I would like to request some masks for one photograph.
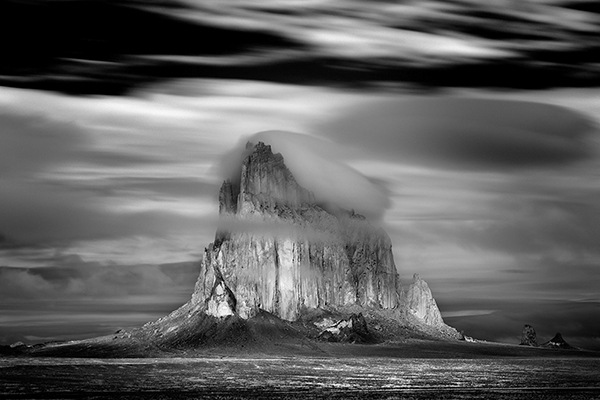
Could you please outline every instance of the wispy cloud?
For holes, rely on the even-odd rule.
[[[123,1],[106,2],[81,1],[20,3],[10,2],[1,4],[0,13],[8,16],[4,36],[9,36],[20,29],[13,21],[31,20],[43,34],[20,35],[20,40],[4,49],[5,62],[0,67],[0,84],[62,91],[66,93],[122,95],[151,83],[180,76],[328,84],[349,86],[397,83],[421,86],[556,87],[575,84],[586,85],[597,82],[598,20],[595,11],[572,2],[522,1],[517,8],[492,3],[428,1],[424,3],[362,2],[354,0],[295,2],[233,1],[213,3],[191,0],[173,2]],[[136,20],[136,34],[131,34],[129,23]],[[76,21],[65,16],[80,15]],[[97,22],[111,20],[110,26]]]
[[[559,165],[584,159],[592,154],[587,141],[593,130],[592,121],[586,116],[575,111],[547,104],[465,97],[416,97],[400,100],[389,99],[360,105],[353,109],[341,111],[338,119],[330,121],[319,129],[324,135],[360,148],[365,155],[369,151],[398,163],[414,164],[437,168],[461,168],[487,170]]]
[[[473,336],[490,339],[509,336],[531,320],[544,325],[547,319],[533,319],[540,312],[551,314],[553,308],[532,306],[516,314],[517,306],[498,307],[504,302],[554,301],[560,311],[569,301],[594,298],[600,251],[593,239],[599,236],[597,174],[599,162],[597,90],[516,94],[496,93],[494,97],[527,102],[472,100],[477,96],[462,94],[431,99],[420,96],[379,94],[255,82],[196,80],[190,79],[149,87],[128,98],[76,98],[50,93],[6,88],[0,90],[4,135],[0,135],[0,142],[15,155],[0,158],[2,190],[0,194],[0,265],[23,268],[4,271],[6,295],[12,293],[11,307],[27,307],[18,294],[69,295],[71,300],[95,293],[97,299],[115,292],[126,303],[155,289],[158,298],[167,297],[170,289],[184,286],[156,266],[161,263],[198,260],[204,247],[214,238],[217,211],[216,194],[221,178],[213,169],[218,160],[242,138],[263,130],[278,129],[319,135],[333,143],[332,154],[364,177],[376,177],[378,182],[368,187],[386,187],[383,197],[391,201],[382,219],[392,239],[401,279],[417,271],[428,281],[443,312],[450,312],[449,321]],[[515,325],[500,336],[493,329],[477,331],[475,319],[483,319],[493,327]],[[491,314],[457,316],[461,310],[498,310]],[[585,336],[587,327],[568,331],[573,335]],[[97,270],[87,275],[75,275],[79,268]],[[575,323],[563,312],[563,324]]]

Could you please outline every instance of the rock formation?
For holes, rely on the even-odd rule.
[[[298,184],[284,163],[281,154],[272,154],[271,147],[261,142],[247,145],[248,154],[243,161],[240,175],[224,182],[219,193],[219,212],[226,226],[219,230],[214,241],[206,249],[192,301],[203,305],[209,298],[206,314],[219,317],[235,313],[245,320],[253,316],[261,309],[287,321],[297,320],[303,309],[354,305],[379,307],[386,309],[398,307],[400,287],[389,238],[381,228],[374,227],[363,217],[352,212],[341,211],[334,215],[316,204],[313,195]]]
[[[319,339],[332,342],[339,342],[362,343],[373,341],[372,335],[370,334],[365,317],[360,313],[358,314],[352,314],[349,318],[340,320],[328,326],[321,324],[325,328],[318,336]]]
[[[550,340],[540,345],[542,347],[552,348],[565,349],[577,349],[577,348],[570,345],[565,341],[560,333],[556,333],[556,335]]]
[[[532,326],[526,324],[523,328],[520,345],[533,346],[537,347],[538,345],[536,336],[536,332]]]
[[[416,274],[414,274],[413,281],[408,288],[405,296],[406,300],[406,304],[411,313],[428,325],[436,327],[445,325],[436,302],[427,283]]]
[[[361,215],[337,208],[332,212],[316,203],[313,194],[299,185],[279,154],[273,154],[271,147],[260,142],[256,145],[248,144],[238,174],[223,182],[219,195],[219,210],[221,223],[214,240],[205,250],[198,279],[190,301],[163,318],[145,325],[133,333],[132,339],[162,348],[188,349],[192,347],[271,348],[273,341],[284,342],[286,346],[298,346],[308,338],[342,342],[365,343],[408,336],[457,339],[458,332],[444,324],[436,304],[426,283],[416,276],[406,298],[403,293],[393,259],[391,241],[383,229],[374,226]],[[376,333],[370,331],[367,324],[373,321]]]
[[[390,238],[385,232],[354,212],[342,210],[335,205],[319,205],[312,194],[298,184],[280,154],[273,154],[271,147],[260,142],[256,145],[248,144],[237,175],[223,182],[219,195],[219,211],[221,223],[213,242],[206,248],[193,294],[189,301],[166,316],[130,331],[121,330],[104,337],[44,345],[37,348],[0,346],[0,354],[35,354],[41,356],[137,357],[161,356],[167,353],[193,357],[199,354],[254,352],[282,354],[323,354],[324,341],[367,343],[386,341],[397,343],[411,338],[457,340],[460,335],[455,329],[445,325],[427,284],[416,275],[406,294],[402,290],[394,262]]]

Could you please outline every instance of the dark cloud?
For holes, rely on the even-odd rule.
[[[95,239],[115,239],[135,235],[152,236],[157,237],[169,235],[172,231],[193,231],[200,225],[201,221],[174,211],[157,210],[147,211],[112,211],[103,206],[97,198],[87,193],[59,191],[53,187],[39,183],[34,185],[14,183],[4,183],[5,193],[0,199],[0,216],[3,222],[1,228],[4,236],[24,246],[43,245],[66,245],[75,241]]]
[[[111,151],[96,148],[94,142],[89,134],[75,123],[56,120],[51,117],[33,114],[5,113],[0,113],[0,178],[22,176],[43,171],[51,167],[73,163],[79,163],[94,166],[109,166],[114,167],[132,165],[166,163],[167,159],[137,154],[126,149],[115,149]]]
[[[83,149],[77,153],[77,157],[72,157],[71,161],[77,161],[86,164],[98,166],[104,166],[113,167],[139,165],[160,164],[171,162],[167,157],[163,158],[155,156],[138,154],[121,150],[106,151],[97,149],[87,148],[88,149]]]
[[[148,164],[162,164],[163,160],[130,153],[120,149],[115,151],[97,150],[88,133],[73,124],[55,121],[50,118],[32,115],[2,114],[0,118],[1,127],[0,144],[0,182],[3,189],[0,195],[1,247],[5,249],[11,248],[49,246],[65,246],[76,241],[95,239],[113,239],[136,235],[160,237],[168,235],[175,230],[195,230],[200,223],[197,219],[170,209],[144,210],[116,210],[106,205],[106,198],[112,196],[132,196],[140,200],[157,200],[186,197],[199,198],[217,193],[215,184],[192,178],[126,177],[101,178],[88,180],[51,178],[47,176],[55,169],[84,164],[93,170],[102,167],[114,168],[131,165]]]
[[[124,176],[122,177],[109,177],[97,180],[69,182],[71,181],[53,181],[47,184],[49,188],[54,188],[61,191],[75,191],[103,197],[125,196],[134,194],[138,198],[147,200],[152,199],[158,200],[172,198],[180,199],[185,198],[195,199],[208,198],[212,200],[218,198],[218,191],[220,186],[217,183],[191,177],[171,177],[167,178],[159,177],[130,177]]]
[[[5,62],[0,67],[0,84],[80,94],[125,94],[136,88],[160,81],[183,77],[243,79],[362,87],[373,84],[407,83],[430,88],[441,86],[509,87],[530,88],[599,85],[600,79],[598,67],[598,26],[585,10],[594,12],[594,7],[567,3],[568,10],[542,2],[528,2],[523,10],[498,8],[491,4],[445,3],[434,12],[428,7],[411,4],[398,5],[376,2],[368,6],[354,1],[329,2],[307,5],[295,3],[268,6],[260,1],[216,6],[194,1],[165,2],[121,0],[112,2],[85,0],[81,1],[5,1],[0,4],[0,13],[3,17],[0,34],[13,38],[3,50]],[[433,40],[421,46],[397,46],[413,34]],[[136,29],[131,29],[131,21],[136,21]],[[331,39],[322,41],[324,32]],[[547,18],[530,18],[541,14]],[[365,38],[371,41],[366,44],[360,41]]]
[[[447,168],[504,170],[517,168],[561,165],[585,159],[591,155],[591,150],[586,140],[594,125],[583,115],[571,110],[552,105],[538,103],[458,97],[423,97],[409,100],[386,100],[341,111],[338,119],[317,127],[316,131],[337,141],[358,147],[364,151],[395,162]]]
[[[161,196],[188,197],[197,199],[203,197],[217,198],[218,192],[220,186],[213,182],[206,182],[205,180],[182,177],[159,178],[149,177],[141,178],[137,177],[125,178],[117,178],[119,177],[106,180],[106,188],[116,191],[124,190],[137,191],[143,191],[156,195]]]
[[[46,267],[30,268],[0,267],[0,298],[7,302],[18,300],[44,299],[48,301],[94,297],[100,300],[120,297],[125,306],[130,300],[128,296],[139,296],[144,295],[161,297],[169,294],[190,296],[199,271],[199,262],[185,262],[157,265],[119,265],[85,261],[80,256],[73,254],[56,254]]]
[[[76,254],[57,254],[47,259],[49,266],[41,268],[22,268],[0,267],[0,319],[2,326],[0,344],[9,344],[16,341],[37,342],[83,338],[112,333],[119,328],[132,328],[156,319],[175,309],[189,299],[199,272],[199,262],[185,262],[155,265],[109,265],[86,261]]]
[[[72,124],[54,121],[45,117],[34,115],[0,114],[0,178],[8,176],[15,176],[36,172],[50,165],[55,165],[61,163],[66,159],[76,156],[78,150],[89,144],[89,140],[85,137],[84,132]]]
[[[446,238],[447,242],[456,244],[467,248],[498,252],[515,256],[530,254],[546,254],[553,250],[560,251],[566,254],[600,254],[600,247],[595,239],[600,233],[598,216],[600,211],[596,203],[582,204],[575,206],[562,204],[560,199],[553,201],[534,201],[522,199],[518,202],[508,198],[512,196],[519,196],[518,192],[508,192],[504,200],[493,201],[488,205],[492,210],[486,220],[456,220],[451,223],[424,223],[419,225],[418,230],[427,237]]]
[[[572,9],[585,11],[591,13],[600,14],[600,6],[597,2],[593,1],[579,1],[568,1],[563,3],[563,7]]]
[[[141,74],[136,68],[140,66],[140,61],[135,59],[134,55],[228,55],[252,51],[256,49],[286,49],[302,47],[298,42],[267,30],[245,29],[241,27],[228,28],[170,16],[169,12],[181,7],[157,7],[157,2],[138,2],[124,1],[112,2],[83,0],[79,1],[26,2],[7,1],[0,4],[0,13],[3,17],[0,32],[5,37],[14,37],[3,50],[5,62],[0,68],[0,75],[15,76],[14,80],[1,79],[6,84],[22,85],[78,93],[105,93],[118,94],[142,82],[152,82],[159,77]],[[136,21],[133,29],[131,21]]]

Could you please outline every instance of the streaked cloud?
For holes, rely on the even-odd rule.
[[[242,138],[263,130],[278,129],[310,134],[332,142],[331,153],[363,177],[376,178],[375,187],[385,187],[391,203],[382,220],[392,239],[401,280],[417,271],[429,283],[442,310],[449,313],[448,321],[472,336],[489,340],[519,335],[523,323],[534,323],[544,332],[554,309],[560,314],[565,338],[579,336],[579,343],[591,343],[590,324],[576,328],[592,315],[595,287],[600,251],[593,239],[597,236],[599,147],[598,90],[486,94],[505,101],[477,100],[485,95],[460,91],[440,98],[252,82],[187,79],[148,87],[127,98],[78,98],[47,92],[1,88],[0,102],[7,129],[0,142],[16,154],[0,161],[2,169],[0,200],[0,265],[6,266],[3,283],[7,308],[32,311],[43,298],[76,313],[99,313],[98,322],[82,322],[81,335],[97,333],[111,309],[118,310],[115,321],[132,312],[139,319],[162,315],[167,303],[174,309],[183,297],[170,297],[171,290],[189,291],[183,281],[193,274],[166,274],[157,263],[199,261],[204,247],[215,237],[217,207],[215,194],[222,179],[213,168],[221,156]],[[68,303],[92,294],[98,302],[114,293],[124,305],[86,305],[86,311]],[[29,335],[45,337],[64,337],[49,323]],[[141,311],[131,303],[145,297],[149,305]],[[588,304],[569,318],[570,304]],[[10,338],[15,338],[19,321],[15,318]]]
[[[575,111],[547,104],[479,98],[441,96],[409,98],[402,100],[389,99],[360,105],[353,109],[340,111],[340,117],[329,122],[317,129],[325,136],[360,148],[364,154],[369,151],[399,163],[417,164],[434,167],[476,169],[510,169],[524,167],[549,166],[582,160],[591,155],[586,139],[592,133],[593,125],[591,119]]]
[[[199,272],[199,261],[154,265],[114,265],[86,261],[76,254],[54,254],[46,260],[46,266],[39,268],[20,268],[0,267],[0,322],[3,327],[0,337],[0,343],[10,343],[20,340],[37,341],[68,340],[112,333],[118,328],[133,328],[168,313],[189,299]]]
[[[535,87],[587,86],[598,81],[598,21],[596,9],[575,2],[523,1],[517,7],[491,2],[362,2],[354,0],[297,2],[233,1],[213,3],[193,0],[162,2],[125,0],[100,3],[84,0],[75,2],[6,2],[0,10],[9,22],[2,27],[6,38],[20,29],[13,21],[28,20],[39,27],[3,49],[5,62],[0,68],[0,83],[9,86],[36,88],[74,94],[124,95],[152,83],[179,77],[257,80],[357,87],[382,84],[407,85],[432,88],[440,86]],[[131,34],[129,23],[136,20],[136,34]],[[74,14],[81,15],[76,21],[65,16]],[[111,20],[110,27],[97,21]]]

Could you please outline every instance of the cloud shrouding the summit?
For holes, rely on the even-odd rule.
[[[235,175],[239,173],[246,142],[256,143],[263,142],[272,146],[272,151],[283,155],[285,163],[299,184],[313,193],[317,202],[329,207],[337,207],[347,210],[354,210],[373,219],[380,219],[390,204],[388,191],[381,183],[369,178],[343,162],[344,149],[342,145],[313,136],[283,131],[263,131],[241,139],[233,150],[224,156],[219,164],[219,168],[223,177],[236,179]]]

